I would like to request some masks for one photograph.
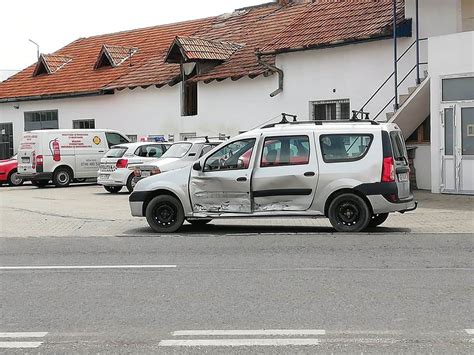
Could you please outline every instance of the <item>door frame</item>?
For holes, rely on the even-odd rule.
[[[441,164],[440,189],[441,193],[469,194],[473,194],[474,191],[462,189],[462,173],[463,175],[462,166],[462,160],[474,160],[474,156],[463,156],[462,151],[462,108],[474,108],[474,101],[461,101],[459,102],[442,103],[440,112],[441,116],[441,131],[440,129],[441,137],[440,156]],[[453,109],[453,148],[454,172],[454,189],[446,189],[446,183],[445,179],[446,175],[446,170],[445,139],[445,109]]]

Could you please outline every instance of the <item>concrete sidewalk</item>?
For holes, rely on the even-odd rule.
[[[154,236],[145,219],[131,217],[128,204],[128,194],[124,193],[113,195],[106,192],[100,185],[77,185],[63,190],[51,187],[40,189],[27,185],[18,188],[0,187],[0,237],[41,237],[45,236],[60,237],[121,236]],[[398,233],[474,233],[474,196],[436,195],[418,190],[415,194],[420,206],[417,211],[405,214],[392,214],[385,224],[369,232]],[[177,234],[213,235],[268,233],[333,233],[328,219],[274,219],[238,219],[213,221],[211,225],[201,229],[187,225]]]

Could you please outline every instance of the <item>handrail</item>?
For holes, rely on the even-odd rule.
[[[425,65],[429,64],[426,62],[421,62],[421,63],[414,65],[412,68],[398,84],[397,87],[400,87],[403,82],[405,81],[414,70],[421,65]],[[382,109],[374,118],[373,120],[376,120],[380,115],[389,105],[395,98],[394,96]]]
[[[353,111],[354,117],[356,117],[360,114],[362,119],[363,119],[365,107],[369,104],[390,80],[395,74],[395,71],[392,72],[364,104],[359,111]],[[406,49],[398,58],[396,62],[398,63],[418,42],[425,41],[429,38],[420,38],[418,41],[416,40],[411,43]],[[405,81],[408,76],[412,73],[414,69],[420,65],[428,64],[426,63],[417,63],[414,68],[410,70],[410,71],[399,84],[397,82],[397,89],[401,83]],[[395,98],[391,98],[393,99],[387,104],[382,111],[386,109],[387,107]],[[377,117],[381,114],[379,113],[376,117]],[[376,118],[372,119],[375,120]]]

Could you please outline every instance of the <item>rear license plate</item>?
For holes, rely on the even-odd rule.
[[[100,177],[100,179],[105,179],[103,180],[109,179],[109,176],[111,175],[105,174],[101,174]]]
[[[398,174],[398,178],[400,182],[407,182],[409,180],[408,175],[407,173],[401,173],[403,174]]]
[[[147,171],[142,171],[141,176],[144,177],[149,177],[151,174],[151,172]]]
[[[30,162],[30,158],[28,157],[21,157],[21,162],[24,163],[28,163]]]

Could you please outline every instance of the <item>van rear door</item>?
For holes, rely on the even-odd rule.
[[[40,151],[40,141],[37,134],[29,132],[25,132],[23,136],[20,145],[17,156],[18,164],[17,171],[21,174],[29,174],[36,173],[36,159],[37,151]]]
[[[402,132],[398,130],[394,130],[389,133],[392,146],[393,157],[395,165],[395,180],[397,184],[398,190],[398,195],[399,199],[407,199],[410,195],[410,187],[409,174],[410,170],[407,152]]]

